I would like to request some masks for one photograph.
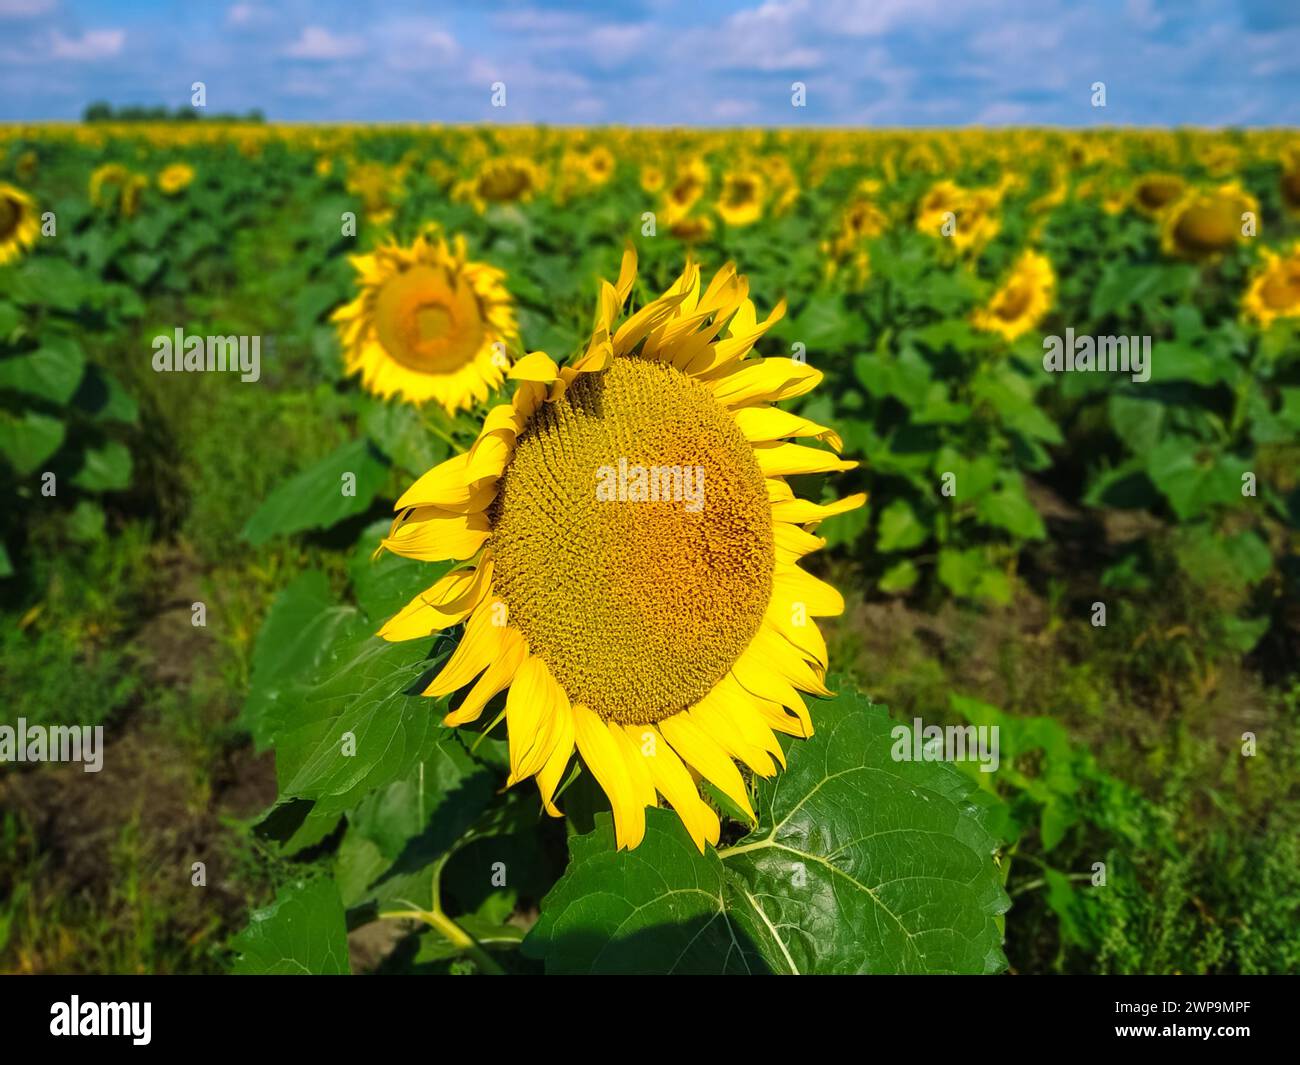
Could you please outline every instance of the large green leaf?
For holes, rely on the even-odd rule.
[[[757,786],[758,827],[734,846],[699,854],[673,813],[649,810],[646,838],[634,852],[615,851],[609,817],[600,815],[595,832],[573,839],[570,868],[543,902],[542,915],[524,947],[554,972],[988,973],[1005,967],[997,918],[1009,906],[993,858],[996,842],[985,823],[986,808],[972,800],[976,786],[949,764],[893,760],[895,726],[884,709],[848,691],[814,709],[815,737],[788,745],[788,769]]]
[[[404,777],[432,755],[439,738],[442,708],[434,699],[418,698],[424,676],[438,663],[430,660],[427,641],[389,643],[370,634],[367,626],[335,645],[320,670],[325,679],[309,690],[277,706],[271,728],[276,738],[277,772],[281,798],[312,798],[324,809],[347,810],[372,791]]]
[[[387,468],[387,462],[368,440],[362,439],[346,444],[276,489],[250,518],[243,531],[244,537],[253,544],[263,543],[272,537],[317,528],[327,528],[346,518],[367,510],[381,487]],[[345,488],[354,487],[345,479],[350,473],[355,479],[355,494],[345,494]]]
[[[36,397],[58,405],[66,404],[77,391],[85,370],[86,360],[80,345],[70,337],[51,337],[40,347],[28,353],[0,359],[0,389],[7,389]]]
[[[278,707],[292,702],[295,693],[300,697],[315,678],[315,672],[325,660],[335,639],[361,622],[357,609],[336,603],[327,577],[323,572],[312,570],[301,574],[282,591],[273,604],[258,635],[253,654],[250,690],[242,715],[243,724],[250,730],[259,749],[270,744],[282,720]]]
[[[252,912],[249,925],[231,944],[238,955],[232,971],[243,975],[348,974],[349,970],[345,917],[337,886],[329,878],[309,881],[299,881],[282,888],[271,906]]]

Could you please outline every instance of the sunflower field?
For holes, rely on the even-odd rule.
[[[1300,145],[1293,131],[695,131],[140,121],[0,127],[0,671],[10,732],[102,727],[102,765],[8,764],[0,772],[0,970],[19,972],[451,973],[1275,973],[1300,971]]]

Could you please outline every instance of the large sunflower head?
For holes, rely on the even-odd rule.
[[[1055,287],[1055,274],[1049,258],[1037,252],[1028,249],[1017,260],[1009,275],[987,304],[973,313],[971,322],[979,330],[1001,334],[1007,341],[1014,341],[1037,325],[1051,308]]]
[[[1284,256],[1268,250],[1263,251],[1264,264],[1253,276],[1242,299],[1242,309],[1246,317],[1266,327],[1279,318],[1300,318],[1300,243],[1296,243]]]
[[[824,544],[807,526],[863,503],[860,495],[823,506],[795,498],[786,476],[851,468],[831,451],[787,442],[787,438],[813,438],[838,451],[840,440],[831,430],[770,405],[813,389],[822,374],[795,359],[750,357],[752,347],[785,310],[758,321],[745,279],[729,264],[705,285],[693,263],[664,295],[631,314],[623,314],[636,277],[636,256],[628,250],[616,284],[602,283],[593,335],[580,359],[562,369],[542,352],[525,356],[510,373],[520,383],[512,401],[491,409],[472,448],[424,474],[397,502],[397,518],[383,547],[411,558],[462,562],[382,627],[386,640],[417,639],[465,622],[458,647],[424,694],[436,697],[469,688],[444,720],[450,725],[470,724],[503,689],[512,783],[535,776],[545,809],[557,816],[556,792],[575,750],[610,799],[619,847],[636,847],[644,833],[644,810],[662,798],[676,810],[699,849],[719,838],[719,818],[696,789],[704,778],[753,816],[737,760],[759,775],[772,775],[784,758],[775,733],[809,736],[813,726],[801,692],[825,695],[826,647],[812,618],[841,612],[839,593],[798,566],[801,558]]]
[[[1166,254],[1189,260],[1204,261],[1216,258],[1243,240],[1245,214],[1258,214],[1258,202],[1237,184],[1228,184],[1214,190],[1190,192],[1163,213],[1161,228],[1162,248]]]
[[[14,186],[0,181],[0,266],[16,259],[34,244],[39,232],[36,205],[30,196]]]
[[[451,241],[423,233],[407,248],[391,242],[351,260],[358,273],[359,296],[335,312],[348,373],[360,373],[365,389],[385,397],[397,395],[415,404],[435,400],[451,413],[483,400],[503,381],[507,351],[517,342],[518,332],[512,303],[500,269],[468,259],[463,237]]]

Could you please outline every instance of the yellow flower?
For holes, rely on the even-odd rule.
[[[383,163],[367,161],[350,163],[345,184],[347,191],[361,199],[366,220],[375,226],[382,226],[392,219],[396,211],[396,204],[402,193],[402,184],[405,179],[405,169],[402,165],[390,166]]]
[[[1229,184],[1212,191],[1191,191],[1163,213],[1161,226],[1162,248],[1166,254],[1180,258],[1201,261],[1216,258],[1243,240],[1246,213],[1258,217],[1258,202],[1237,184]]]
[[[142,174],[132,173],[127,176],[121,190],[120,209],[123,216],[127,218],[133,217],[138,209],[142,194],[149,184],[148,178]]]
[[[652,194],[659,193],[665,186],[665,177],[662,168],[656,165],[651,164],[642,167],[640,173],[640,185],[643,191]]]
[[[1284,158],[1284,165],[1280,180],[1280,189],[1283,202],[1288,211],[1294,214],[1300,214],[1300,149],[1295,149]]]
[[[762,217],[766,186],[763,176],[755,170],[734,170],[724,175],[721,190],[715,207],[718,214],[728,226],[739,227],[751,224]]]
[[[998,333],[1008,341],[1014,341],[1037,325],[1052,307],[1056,279],[1051,263],[1044,255],[1027,249],[1020,256],[1003,284],[984,307],[976,310],[972,315],[972,325],[979,330]]]
[[[162,170],[158,176],[157,182],[160,189],[165,195],[174,196],[189,186],[193,181],[195,174],[194,168],[186,163],[177,162],[169,165]]]
[[[36,205],[32,198],[16,187],[0,181],[0,266],[17,259],[26,251],[33,246],[39,233]]]
[[[694,243],[706,239],[711,236],[714,230],[713,221],[706,215],[696,214],[677,218],[670,223],[669,231],[672,236],[687,243]]]
[[[370,254],[352,257],[361,290],[357,298],[335,312],[348,373],[361,373],[363,387],[385,398],[396,394],[416,405],[433,399],[453,413],[483,399],[504,380],[508,349],[517,343],[518,333],[512,302],[499,269],[468,260],[463,237],[451,243],[432,235],[420,235],[409,248],[387,242]]]
[[[481,214],[489,205],[530,202],[545,186],[544,176],[539,168],[528,159],[520,157],[490,159],[485,161],[472,179],[459,183],[453,188],[452,198],[459,202],[468,202]]]
[[[1187,187],[1186,180],[1176,175],[1161,173],[1153,173],[1142,176],[1132,186],[1130,192],[1130,202],[1141,213],[1150,217],[1156,217],[1184,195]]]
[[[708,185],[711,176],[708,166],[700,159],[694,158],[685,162],[676,172],[672,182],[666,190],[664,212],[670,224],[687,216],[700,199]]]
[[[1264,264],[1252,277],[1242,301],[1242,308],[1246,318],[1254,320],[1266,329],[1275,319],[1300,317],[1300,242],[1296,242],[1284,256],[1267,249],[1263,250]]]
[[[379,631],[388,640],[419,639],[466,622],[458,647],[424,694],[436,698],[469,688],[443,721],[452,727],[477,721],[491,698],[505,690],[511,785],[534,777],[550,815],[574,750],[610,799],[618,847],[635,848],[645,835],[645,808],[666,799],[700,850],[719,840],[719,817],[696,790],[701,776],[754,817],[736,760],[763,777],[775,774],[784,757],[775,733],[809,737],[814,726],[800,691],[824,696],[828,652],[812,618],[840,614],[844,604],[836,589],[800,569],[797,561],[825,543],[805,526],[863,504],[861,495],[821,506],[795,498],[786,476],[851,469],[831,451],[785,442],[790,437],[813,438],[839,450],[835,432],[770,404],[810,392],[823,375],[799,360],[749,357],[753,345],[784,313],[783,305],[759,323],[744,280],[730,264],[705,285],[692,262],[668,292],[632,314],[623,313],[636,277],[636,255],[629,249],[615,284],[601,283],[595,332],[583,355],[563,369],[540,351],[519,361],[510,374],[520,383],[512,401],[491,409],[474,446],[423,475],[397,502],[398,515],[383,547],[413,559],[464,562],[411,602]]]
[[[949,241],[960,252],[978,252],[999,232],[1000,222],[995,212],[1001,201],[1001,193],[996,189],[967,189],[946,178],[934,184],[922,198],[917,209],[916,228],[920,231]]]
[[[111,199],[116,202],[120,194],[120,190],[127,180],[130,172],[120,163],[108,163],[100,166],[92,172],[89,182],[89,196],[95,207],[107,206]]]

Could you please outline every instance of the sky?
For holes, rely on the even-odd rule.
[[[153,0],[0,0],[0,121],[76,119],[88,102],[188,106],[193,82],[205,82],[209,111],[262,110],[270,120],[301,122],[543,122],[570,125],[909,127],[991,125],[1300,126],[1300,0],[1036,0],[1025,2],[982,0],[602,0],[487,0],[420,3],[373,0]],[[792,83],[806,85],[806,107],[792,107]],[[492,85],[505,83],[505,108],[492,107]],[[1095,82],[1105,83],[1106,107],[1091,105]]]

